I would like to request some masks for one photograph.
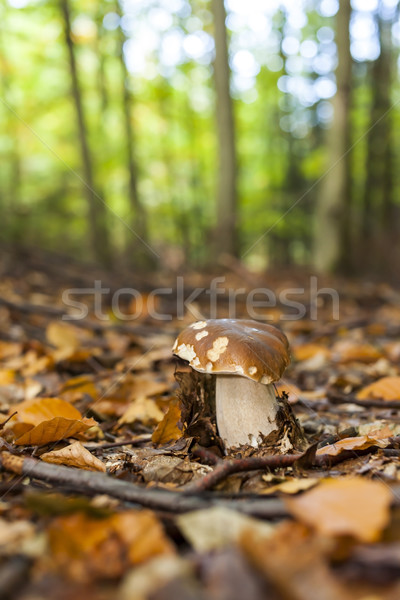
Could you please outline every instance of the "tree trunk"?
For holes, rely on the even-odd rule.
[[[92,163],[92,159],[89,147],[87,131],[83,106],[82,101],[82,95],[78,77],[75,50],[71,35],[71,22],[69,0],[60,0],[60,5],[64,21],[64,27],[65,39],[68,50],[69,65],[71,80],[71,90],[76,113],[83,174],[83,188],[88,204],[88,227],[90,234],[92,248],[96,259],[105,264],[109,263],[111,259],[109,240],[106,222],[106,206],[104,201],[95,190]]]
[[[367,148],[366,174],[362,220],[362,239],[360,245],[360,267],[364,272],[368,270],[387,274],[387,259],[391,244],[393,244],[392,233],[396,223],[393,200],[393,151],[392,128],[390,114],[386,115],[391,108],[392,71],[392,55],[391,32],[392,22],[378,20],[379,26],[381,51],[379,58],[374,62],[371,72],[371,85],[373,92]]]
[[[334,110],[334,119],[328,135],[329,161],[326,174],[321,183],[316,215],[316,224],[314,262],[317,269],[323,272],[346,269],[350,255],[350,232],[349,225],[351,221],[350,208],[350,160],[349,151],[351,143],[350,116],[352,61],[350,50],[349,28],[351,13],[351,7],[350,0],[341,0],[339,10],[337,14],[337,25],[336,30],[338,54],[338,65],[336,71],[337,92],[333,100]]]
[[[217,230],[216,249],[219,254],[226,253],[237,255],[237,170],[235,139],[235,132],[232,99],[230,95],[230,73],[228,56],[227,35],[225,23],[226,13],[223,0],[212,0],[212,8],[214,17],[215,33],[215,61],[214,65],[216,94],[216,117],[218,138],[219,168],[217,199]]]
[[[126,163],[129,176],[128,193],[132,216],[130,224],[134,233],[135,237],[128,246],[135,256],[135,262],[146,263],[151,259],[154,258],[150,250],[147,246],[148,242],[148,229],[146,213],[143,205],[140,200],[138,189],[138,184],[137,167],[134,154],[135,143],[132,122],[132,94],[129,88],[129,75],[124,58],[123,47],[126,40],[122,29],[119,27],[119,55],[122,79],[122,105],[126,139]],[[121,14],[119,3],[117,2],[116,7],[117,13]]]

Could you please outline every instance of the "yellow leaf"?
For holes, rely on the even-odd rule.
[[[295,517],[323,534],[333,536],[348,535],[365,542],[373,542],[378,540],[390,517],[390,505],[392,501],[392,494],[389,488],[383,483],[364,479],[360,477],[340,479],[328,479],[315,488],[295,498],[285,499],[286,504],[289,510]]]
[[[155,429],[152,436],[152,442],[159,445],[168,443],[169,442],[177,440],[182,436],[182,432],[178,425],[181,419],[181,412],[178,400],[174,399],[170,404],[167,412],[162,420]]]
[[[79,442],[75,442],[70,445],[60,450],[50,452],[42,454],[40,458],[46,462],[81,468],[81,469],[105,472],[106,471],[106,467],[104,463],[92,454]]]
[[[329,349],[324,346],[319,345],[315,343],[307,343],[309,344],[304,344],[293,347],[293,354],[296,361],[301,361],[308,360],[312,358],[319,354],[323,355],[325,358],[330,359],[330,353]]]
[[[400,376],[392,376],[390,377],[384,377],[377,381],[365,387],[358,392],[357,398],[362,399],[373,399],[377,398],[385,400],[400,400]]]
[[[261,492],[264,495],[280,492],[280,493],[291,494],[296,494],[301,491],[303,491],[315,486],[319,481],[318,479],[314,478],[305,478],[303,479],[289,479],[266,489]]]
[[[57,348],[62,349],[66,348],[71,349],[77,349],[79,346],[79,341],[77,335],[76,328],[71,325],[64,322],[56,321],[52,321],[48,326],[46,330],[46,338],[49,343]]]
[[[390,444],[389,439],[382,439],[382,440],[366,435],[362,436],[358,436],[341,439],[334,443],[318,449],[316,454],[319,456],[329,455],[330,456],[338,456],[342,451],[357,450],[362,450],[373,446],[377,446],[384,448]]]
[[[0,386],[12,384],[15,380],[15,371],[11,369],[0,369]]]
[[[163,419],[164,415],[160,408],[156,404],[154,401],[143,397],[136,400],[130,404],[125,412],[118,422],[120,425],[126,423],[134,423],[135,421],[139,421],[145,424],[149,425],[155,422],[159,422]]]

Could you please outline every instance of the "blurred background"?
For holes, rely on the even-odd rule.
[[[396,131],[400,125],[398,84],[400,28],[398,1],[389,0],[224,0],[2,0],[0,25],[1,113],[0,150],[0,213],[2,249],[38,248],[109,266],[124,265],[138,268],[201,269],[222,261],[239,259],[251,270],[302,266],[339,274],[399,279],[400,243],[400,144]]]

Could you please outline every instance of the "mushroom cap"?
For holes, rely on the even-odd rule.
[[[190,366],[197,371],[205,373],[239,375],[264,384],[268,384],[280,379],[290,361],[289,344],[285,335],[274,326],[252,320],[230,319],[212,319],[193,323],[187,327],[180,333],[173,346],[173,353],[180,358],[188,361]]]

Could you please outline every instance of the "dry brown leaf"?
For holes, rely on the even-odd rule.
[[[178,400],[174,399],[170,404],[167,412],[162,420],[155,429],[152,436],[152,442],[159,445],[178,440],[182,435],[182,431],[178,425],[181,419],[181,412]]]
[[[341,439],[334,443],[323,447],[317,450],[317,456],[323,456],[327,455],[332,456],[338,456],[342,451],[357,450],[363,450],[373,446],[379,446],[380,448],[384,448],[388,446],[390,442],[389,439],[385,439],[384,434],[381,439],[367,435],[362,436],[358,436]]]
[[[360,390],[357,394],[357,398],[362,399],[372,399],[377,398],[387,400],[400,400],[400,376],[390,376],[388,377],[384,377]]]
[[[349,600],[354,597],[338,579],[329,567],[329,555],[332,545],[329,539],[323,539],[298,522],[284,521],[276,527],[275,533],[268,539],[261,539],[253,532],[244,532],[240,540],[241,549],[249,560],[266,578],[268,583],[272,583],[280,598],[295,600]]]
[[[306,344],[298,345],[293,347],[292,352],[296,361],[301,361],[308,360],[314,357],[319,354],[323,355],[326,359],[330,359],[330,350],[324,346],[319,345],[315,343],[310,343]]]
[[[164,414],[154,401],[148,398],[139,398],[131,403],[118,422],[120,425],[126,423],[134,423],[135,421],[139,421],[144,424],[148,425],[160,422],[163,418]]]
[[[336,536],[345,535],[352,536],[364,542],[373,542],[378,540],[390,517],[390,505],[392,501],[392,493],[386,485],[380,482],[367,480],[359,477],[340,479],[327,479],[315,488],[295,498],[290,498],[285,500],[287,506],[292,515],[301,521],[311,526],[324,535]]]
[[[359,362],[368,364],[376,361],[382,358],[382,353],[372,345],[367,343],[362,343],[347,339],[336,342],[332,350],[333,355],[335,359],[342,363]]]
[[[40,458],[44,461],[50,463],[76,467],[87,470],[106,472],[106,465],[99,459],[89,452],[81,443],[77,441],[68,446],[63,449],[42,454]]]
[[[79,433],[83,432],[98,423],[93,419],[82,418],[81,414],[77,409],[67,402],[58,398],[38,398],[25,401],[17,406],[18,413],[10,422],[10,426],[16,437],[15,443],[19,445],[41,445],[60,440],[67,437],[72,437]]]
[[[87,394],[93,398],[97,398],[98,392],[93,380],[92,376],[88,375],[83,375],[81,376],[72,378],[65,382],[61,390],[60,395],[63,399],[69,402],[75,402],[81,398],[85,394]]]
[[[302,393],[299,387],[291,383],[290,383],[284,381],[280,381],[275,384],[275,388],[280,396],[285,391],[288,395],[288,399],[289,403],[293,404],[297,402],[299,397]]]
[[[120,576],[132,565],[144,562],[155,556],[174,553],[174,546],[165,535],[161,524],[152,512],[131,510],[113,515],[104,519],[95,519],[82,513],[65,516],[54,519],[48,531],[52,559],[55,567],[78,581],[88,581],[98,578],[114,578]]]
[[[49,343],[59,349],[69,348],[70,349],[78,349],[79,345],[79,341],[76,328],[69,324],[59,321],[53,321],[47,326],[46,333],[46,338]]]

